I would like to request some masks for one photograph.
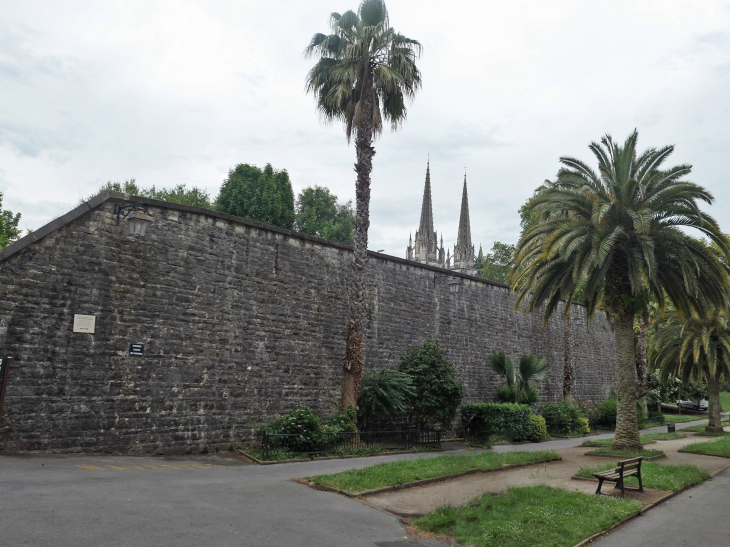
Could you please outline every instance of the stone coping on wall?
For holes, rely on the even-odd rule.
[[[65,214],[55,219],[37,230],[30,232],[22,238],[0,249],[0,263],[34,243],[66,226],[83,215],[101,206],[108,201],[130,203],[140,203],[159,208],[194,213],[243,225],[265,230],[325,246],[353,252],[352,246],[262,223],[208,209],[184,205],[137,196],[111,190],[107,190],[97,195]],[[386,254],[368,251],[368,256],[392,262],[464,279],[510,290],[508,285],[438,267],[416,262]]]

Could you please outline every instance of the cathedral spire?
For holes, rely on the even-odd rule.
[[[458,234],[457,242],[454,249],[454,257],[453,269],[469,275],[475,275],[476,271],[474,264],[475,254],[471,239],[470,221],[469,214],[466,174],[465,172]]]
[[[457,242],[457,246],[464,250],[472,248],[469,213],[466,175],[465,173],[464,180],[461,208]]]
[[[433,216],[431,190],[430,173],[430,159],[427,163],[427,170],[425,184],[419,228],[419,232],[422,239],[430,240],[434,233],[433,222]]]

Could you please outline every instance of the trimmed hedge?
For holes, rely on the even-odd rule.
[[[549,432],[556,434],[569,434],[582,433],[584,429],[584,425],[580,420],[583,415],[582,408],[571,402],[564,402],[546,403],[542,405],[539,412],[545,419],[547,426]]]
[[[546,424],[544,417],[539,415],[531,415],[531,425],[532,429],[530,437],[530,440],[534,442],[538,442],[549,439],[549,436],[547,431]]]
[[[509,403],[471,403],[463,406],[461,410],[461,420],[465,435],[473,437],[487,437],[492,434],[503,433],[509,440],[520,441],[529,439],[532,434],[532,411],[529,405]]]

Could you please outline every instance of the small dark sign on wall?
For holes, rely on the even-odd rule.
[[[143,356],[144,354],[144,344],[130,344],[129,351],[129,355],[132,356]]]

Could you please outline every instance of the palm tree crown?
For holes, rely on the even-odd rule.
[[[352,11],[331,14],[332,35],[315,34],[305,52],[309,56],[321,57],[307,76],[307,91],[315,95],[320,113],[327,120],[339,120],[345,123],[347,138],[351,138],[353,129],[357,128],[363,111],[361,102],[369,90],[374,100],[372,115],[372,128],[375,135],[382,132],[383,120],[390,123],[395,131],[406,117],[405,99],[412,99],[421,85],[421,76],[415,62],[421,51],[420,43],[394,31],[389,25],[388,13],[383,0],[366,0],[361,3],[357,14]]]
[[[636,311],[651,297],[663,306],[668,296],[677,309],[687,313],[698,306],[702,295],[713,301],[724,300],[725,267],[716,255],[700,240],[684,233],[679,227],[692,227],[704,233],[726,254],[730,253],[729,243],[714,219],[699,209],[698,202],[713,203],[713,196],[701,186],[681,179],[692,171],[690,165],[680,165],[662,171],[661,167],[675,147],[652,148],[640,155],[635,152],[638,134],[635,130],[621,147],[608,136],[590,146],[599,163],[598,174],[579,159],[564,157],[559,160],[563,165],[555,182],[547,181],[532,200],[531,208],[543,220],[524,234],[518,246],[517,265],[513,279],[521,288],[518,298],[532,309],[546,303],[545,318],[551,315],[562,298],[572,301],[581,281],[585,279],[583,299],[592,315],[599,302],[608,310],[620,313],[627,307]]]
[[[659,323],[659,328],[652,342],[651,355],[653,364],[660,369],[660,379],[664,384],[670,376],[676,376],[686,383],[690,380],[705,380],[708,385],[710,409],[708,430],[721,429],[719,392],[722,379],[730,380],[730,317],[727,310],[707,305],[702,312],[694,313],[686,319],[675,313],[669,313]]]

